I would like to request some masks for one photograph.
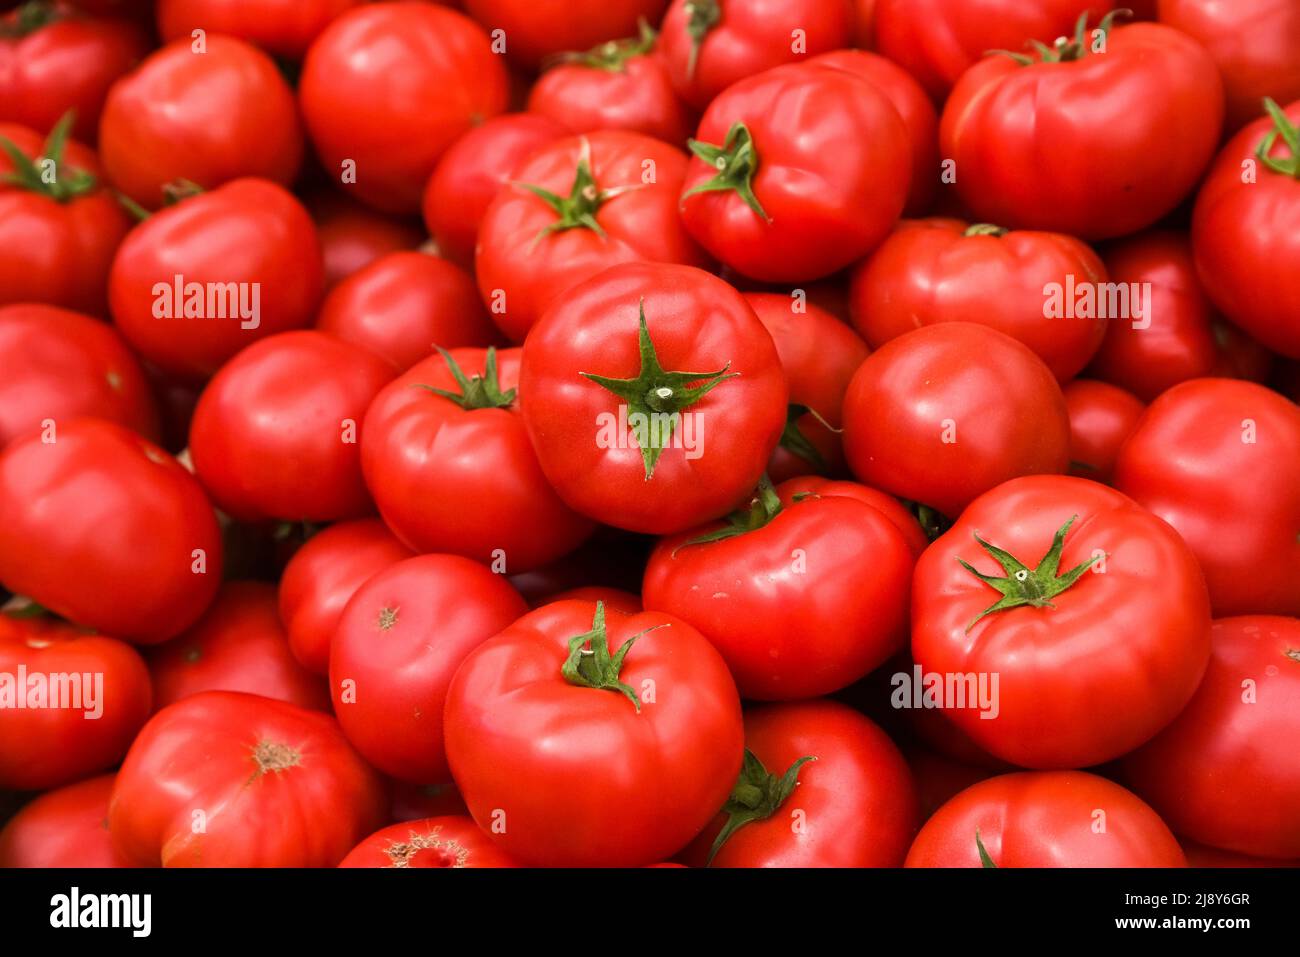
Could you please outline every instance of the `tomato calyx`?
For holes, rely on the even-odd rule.
[[[1035,39],[1029,40],[1027,45],[1032,46],[1038,59],[1028,55],[1005,50],[989,50],[986,55],[999,55],[1008,56],[1021,66],[1030,66],[1036,63],[1059,63],[1079,61],[1091,53],[1103,51],[1105,40],[1114,25],[1114,20],[1119,16],[1132,17],[1134,11],[1124,8],[1116,8],[1101,18],[1096,29],[1101,36],[1095,39],[1087,27],[1089,14],[1086,10],[1076,22],[1073,37],[1060,37],[1050,46]],[[1094,45],[1099,39],[1102,44],[1095,52]]]
[[[930,506],[918,502],[906,501],[905,506],[917,521],[929,541],[934,542],[952,527],[953,521]]]
[[[6,22],[0,23],[0,37],[15,38],[25,37],[63,18],[64,14],[49,0],[30,0],[17,9]]]
[[[625,73],[627,62],[635,57],[647,55],[654,47],[659,33],[642,17],[638,22],[638,36],[608,41],[584,51],[566,52],[555,56],[548,65],[572,64],[613,73]]]
[[[453,356],[439,345],[438,350],[459,388],[459,391],[447,390],[421,384],[415,386],[450,400],[466,411],[482,409],[509,407],[516,400],[517,388],[501,391],[495,347],[487,348],[484,373],[467,377]]]
[[[766,222],[771,222],[753,190],[752,180],[758,168],[759,160],[751,134],[743,121],[737,121],[729,130],[721,146],[690,139],[687,144],[694,155],[718,170],[717,174],[711,179],[696,185],[683,194],[683,199],[700,192],[734,190],[756,214]]]
[[[60,203],[67,203],[97,188],[98,182],[90,172],[78,169],[64,169],[63,155],[68,137],[75,120],[75,111],[70,110],[63,115],[51,130],[45,142],[41,156],[34,158],[29,157],[7,138],[0,135],[0,147],[12,162],[13,170],[0,176],[0,181],[37,194]]]
[[[779,777],[768,772],[764,765],[750,750],[746,748],[741,771],[736,784],[722,812],[729,817],[712,845],[705,866],[710,866],[715,856],[730,837],[746,824],[771,818],[791,795],[798,784],[798,774],[805,763],[817,760],[816,756],[804,756],[798,759]]]
[[[1009,229],[992,224],[986,223],[977,223],[969,226],[963,233],[963,237],[986,236],[1001,237],[1007,235],[1010,231]]]
[[[562,677],[570,684],[593,689],[617,691],[627,697],[633,704],[637,713],[641,713],[640,702],[634,689],[619,679],[623,663],[634,642],[643,635],[667,625],[656,625],[630,636],[614,655],[610,653],[606,627],[604,602],[598,600],[591,630],[568,639],[569,654],[561,668]]]
[[[455,840],[443,840],[438,835],[442,827],[438,826],[433,828],[431,833],[422,835],[410,830],[408,840],[397,842],[389,842],[383,849],[383,853],[389,858],[391,868],[409,868],[412,861],[423,851],[433,851],[437,856],[439,867],[460,868],[464,867],[470,852]]]
[[[1300,179],[1300,132],[1271,97],[1264,97],[1264,108],[1273,121],[1274,126],[1256,148],[1256,158],[1271,170],[1282,175]],[[1291,154],[1286,157],[1274,157],[1269,154],[1280,136]]]
[[[692,42],[688,57],[687,72],[688,79],[694,79],[700,49],[709,32],[720,22],[722,14],[721,8],[717,0],[687,0],[684,10],[687,16],[686,30]]]
[[[987,851],[981,837],[978,827],[975,832],[975,839],[978,852],[981,862],[981,867],[987,869],[995,869],[999,866],[993,860]]]
[[[720,528],[686,541],[673,550],[672,555],[688,546],[711,543],[735,537],[760,529],[770,523],[784,508],[768,476],[764,475],[760,480],[756,493],[747,505],[734,511],[725,518],[726,524]]]
[[[981,573],[962,558],[956,559],[966,570],[1001,593],[1003,597],[983,611],[966,626],[966,633],[987,615],[1017,607],[1054,608],[1051,599],[1072,587],[1093,563],[1091,559],[1058,576],[1060,562],[1065,535],[1078,516],[1071,517],[1055,534],[1051,546],[1035,569],[1030,569],[1008,552],[987,542],[976,533],[972,536],[985,550],[997,560],[1006,573],[1006,578]]]
[[[596,214],[604,203],[621,194],[639,188],[636,184],[602,190],[597,186],[592,172],[589,142],[584,136],[573,182],[569,195],[562,197],[534,184],[520,183],[515,184],[532,193],[544,201],[557,215],[557,220],[543,228],[533,240],[532,247],[550,234],[576,228],[588,228],[604,239],[605,231],[596,218]]]
[[[803,416],[811,414],[819,423],[832,432],[843,431],[832,426],[815,410],[808,406],[797,403],[790,403],[787,410],[787,419],[779,443],[781,447],[810,463],[820,472],[824,473],[827,467],[821,452],[807,437],[799,427],[798,422]]]

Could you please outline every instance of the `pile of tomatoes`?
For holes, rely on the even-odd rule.
[[[0,14],[0,648],[0,866],[1166,866],[1300,862],[1300,59],[1298,0],[1147,0],[1123,11],[1086,0],[406,0],[38,0]]]

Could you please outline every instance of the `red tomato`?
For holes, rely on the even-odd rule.
[[[114,422],[76,417],[11,442],[0,454],[0,583],[75,623],[140,643],[156,643],[177,634],[193,624],[215,595],[222,572],[221,538],[213,510],[197,481],[170,455]]]
[[[325,289],[329,289],[348,276],[388,253],[417,248],[425,238],[423,231],[404,220],[384,216],[331,190],[311,197],[310,203],[322,251]]]
[[[1202,47],[1182,33],[1159,24],[1140,23],[1108,30],[1109,14],[1092,33],[1081,22],[1073,40],[1030,56],[990,55],[964,74],[946,103],[941,122],[941,152],[955,163],[957,193],[978,219],[1009,227],[1061,232],[1091,240],[1121,236],[1147,227],[1171,211],[1196,185],[1215,149],[1222,126],[1223,90],[1216,66]]]
[[[378,519],[364,519],[332,525],[313,536],[296,552],[285,567],[279,588],[279,613],[286,630],[289,647],[295,658],[310,671],[323,675],[328,673],[330,643],[344,606],[360,586],[373,575],[412,555]]]
[[[0,868],[114,868],[130,866],[130,862],[114,850],[108,829],[107,812],[114,776],[110,774],[85,780],[42,794],[23,807],[0,831]]]
[[[684,153],[642,134],[620,131],[600,131],[558,140],[534,152],[531,159],[516,170],[513,187],[499,191],[485,213],[480,226],[476,265],[479,288],[494,320],[512,341],[521,342],[547,308],[572,287],[613,265],[635,261],[703,265],[706,259],[678,222],[677,200],[686,166]]]
[[[1007,480],[1022,475],[1065,472],[1068,468],[1069,422],[1063,395],[1049,368],[1023,344],[987,326],[963,322],[944,322],[914,330],[887,342],[863,363],[848,386],[843,411],[845,453],[855,475],[867,484],[956,517],[974,498]]]
[[[1166,392],[1153,403],[1120,453],[1115,470],[1114,485],[1175,527],[1194,552],[1206,577],[1216,616],[1256,613],[1300,616],[1300,407],[1261,385],[1221,379],[1202,379],[1186,382]]]
[[[302,157],[302,135],[292,92],[269,56],[240,40],[213,33],[200,41],[187,38],[160,48],[110,89],[100,120],[99,143],[104,170],[112,184],[144,208],[155,209],[164,203],[164,186],[185,179],[209,189],[243,177],[263,177],[285,185],[293,181]]]
[[[307,330],[280,334],[246,348],[222,368],[202,392],[191,426],[190,451],[196,473],[221,509],[239,520],[278,519],[325,521],[366,515],[372,507],[362,479],[359,447],[361,422],[371,400],[392,378],[394,369],[379,357],[318,331]]]
[[[798,64],[774,68],[734,84],[716,98],[705,113],[691,147],[694,154],[683,185],[681,217],[691,235],[714,256],[744,276],[769,282],[810,280],[825,277],[876,248],[897,221],[908,196],[912,162],[908,130],[887,95],[854,73],[820,64]]]
[[[443,707],[453,675],[472,650],[525,614],[528,606],[506,580],[475,561],[452,555],[422,555],[399,562],[375,574],[358,588],[341,613],[330,648],[329,676],[335,712],[346,737],[373,766],[398,779],[415,783],[442,783],[449,779],[444,737]]]
[[[210,33],[228,34],[257,45],[272,54],[293,59],[300,59],[317,35],[333,20],[363,0],[159,0],[157,7],[158,30],[164,41],[190,36],[193,29],[203,29]]]
[[[338,866],[348,868],[497,868],[518,866],[510,857],[495,846],[489,837],[475,825],[471,818],[463,816],[442,816],[394,824],[371,835],[350,852]]]
[[[970,225],[957,220],[939,218],[903,222],[873,255],[853,270],[850,303],[855,326],[874,349],[915,328],[943,322],[970,322],[992,327],[1025,344],[1046,363],[1058,380],[1065,383],[1081,371],[1101,343],[1107,327],[1106,318],[1079,314],[1074,308],[1058,316],[1049,311],[1048,285],[1060,286],[1063,305],[1069,289],[1106,283],[1106,271],[1096,253],[1079,240],[1057,233],[1006,230],[985,224]]]
[[[332,867],[384,821],[385,797],[380,780],[348,744],[332,717],[283,702],[239,692],[209,691],[190,696],[158,712],[140,732],[120,769],[109,806],[109,824],[115,848],[136,866],[201,867]]]
[[[415,550],[453,552],[490,564],[498,572],[528,571],[569,553],[591,534],[593,522],[569,509],[547,482],[529,439],[521,412],[529,400],[517,398],[521,350],[459,349],[421,361],[380,393],[368,409],[362,432],[362,461],[366,482],[384,519],[396,535]]]
[[[474,818],[502,850],[528,864],[555,866],[643,866],[667,859],[694,837],[725,802],[742,764],[743,730],[739,699],[722,659],[693,627],[654,611],[630,616],[591,602],[567,601],[536,609],[471,653],[454,677],[446,702],[446,748],[452,772]]]
[[[634,34],[641,19],[657,23],[668,0],[492,0],[465,0],[465,9],[492,34],[502,50],[514,62],[525,67],[537,67],[547,55],[566,51],[587,49],[603,41]]]
[[[373,207],[390,212],[413,212],[419,209],[421,193],[440,156],[460,134],[506,108],[507,72],[484,30],[458,11],[426,3],[375,3],[352,9],[331,23],[313,43],[305,58],[298,93],[306,125],[324,167],[351,193]]]
[[[787,393],[779,357],[770,337],[742,297],[721,280],[696,268],[631,262],[608,270],[565,294],[534,329],[523,351],[519,389],[526,398],[522,413],[544,474],[564,501],[579,512],[616,527],[658,534],[680,531],[728,512],[751,494],[781,433],[787,417]]]
[[[918,562],[913,583],[912,652],[923,673],[944,676],[943,715],[994,756],[1029,768],[1074,768],[1095,765],[1119,757],[1150,738],[1178,714],[1197,688],[1209,655],[1209,603],[1203,579],[1191,551],[1170,527],[1117,491],[1087,480],[1061,476],[1033,476],[1010,481],[976,500]]]
[[[399,370],[406,370],[432,353],[435,347],[451,348],[489,345],[497,339],[497,331],[485,312],[472,277],[449,261],[422,252],[403,251],[386,254],[342,281],[323,301],[315,328],[378,354]]]
[[[151,695],[149,672],[137,651],[121,640],[86,633],[55,619],[23,620],[0,614],[0,789],[41,790],[66,784],[117,764],[149,715]]]
[[[1071,474],[1109,484],[1120,448],[1134,430],[1145,409],[1141,400],[1122,389],[1104,382],[1088,379],[1077,379],[1067,385],[1063,391],[1069,416],[1071,437],[1070,448]]]
[[[149,652],[149,665],[155,691],[155,710],[198,692],[212,690],[248,692],[318,710],[329,711],[330,693],[322,680],[305,669],[292,655],[278,612],[275,587],[260,581],[226,582],[203,617],[182,635]]]
[[[77,313],[46,305],[16,305],[0,307],[0,354],[14,359],[0,383],[0,448],[19,435],[41,429],[47,420],[59,421],[82,415],[111,419],[153,441],[159,437],[159,419],[150,388],[139,363],[110,326]]]
[[[855,499],[868,505],[885,515],[901,533],[914,557],[918,557],[930,542],[916,517],[894,497],[856,482],[833,480],[817,476],[800,476],[782,483],[783,493],[793,496],[809,493],[822,497],[841,496]]]
[[[167,373],[193,380],[206,378],[242,348],[268,336],[310,324],[321,293],[321,253],[313,225],[305,209],[291,194],[267,180],[245,179],[188,198],[153,215],[129,234],[113,262],[109,288],[112,317],[125,338],[141,356]]]
[[[944,805],[922,828],[906,857],[906,867],[1064,867],[1085,868],[1184,867],[1187,862],[1177,841],[1156,812],[1129,791],[1107,779],[1079,771],[1009,773],[974,784]]]

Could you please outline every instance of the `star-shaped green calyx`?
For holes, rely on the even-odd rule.
[[[1008,56],[1022,66],[1031,66],[1037,62],[1048,63],[1072,62],[1088,56],[1092,51],[1092,38],[1087,26],[1090,12],[1086,10],[1077,20],[1073,36],[1059,38],[1050,46],[1036,39],[1029,40],[1027,45],[1032,47],[1038,59],[1028,55],[1000,49],[986,51],[986,55],[993,54]],[[1117,17],[1133,17],[1133,11],[1125,8],[1110,10],[1098,23],[1097,28],[1105,37],[1109,34]]]
[[[588,228],[603,238],[606,233],[596,218],[596,214],[605,202],[623,193],[639,188],[639,183],[601,190],[595,180],[591,165],[591,153],[589,140],[583,138],[571,190],[567,197],[562,197],[539,186],[522,182],[514,184],[532,193],[541,199],[555,212],[557,219],[542,229],[533,240],[534,245],[550,234],[576,228]]]
[[[1272,98],[1265,97],[1263,102],[1267,113],[1273,120],[1274,128],[1261,141],[1256,150],[1257,160],[1276,173],[1300,179],[1300,132]],[[1274,157],[1270,154],[1279,136],[1287,146],[1290,155],[1285,157]]]
[[[638,36],[604,42],[583,52],[568,52],[560,54],[544,66],[570,64],[616,73],[625,72],[628,60],[651,53],[658,36],[657,31],[642,17],[638,22]]]
[[[757,756],[746,748],[740,774],[730,797],[721,811],[727,815],[727,820],[711,847],[708,859],[709,865],[729,838],[742,827],[752,822],[764,820],[775,814],[794,791],[798,783],[798,775],[804,764],[818,759],[814,756],[805,756],[798,759],[779,777],[769,772]]]
[[[30,158],[8,138],[0,136],[0,147],[13,165],[12,171],[0,175],[0,181],[43,196],[60,203],[66,203],[95,189],[98,185],[95,177],[86,170],[67,168],[63,157],[68,137],[75,120],[75,113],[68,110],[52,128],[44,144],[41,157]],[[53,177],[47,177],[43,161],[47,161],[53,165]]]
[[[687,78],[693,78],[697,67],[699,52],[705,38],[721,20],[722,12],[718,0],[687,0],[685,7],[687,18],[686,28],[691,41],[687,67]]]
[[[628,638],[615,654],[611,654],[606,627],[604,602],[597,602],[591,630],[568,639],[568,655],[561,669],[562,675],[568,683],[585,688],[616,691],[626,696],[640,714],[640,702],[633,688],[619,679],[623,663],[634,642],[645,634],[668,624],[657,625],[637,633]]]
[[[509,407],[513,402],[518,391],[514,388],[502,391],[500,387],[495,347],[488,347],[484,374],[467,376],[449,352],[441,347],[437,348],[458,386],[460,391],[446,390],[420,384],[416,386],[454,402],[467,411],[481,409]]]
[[[690,139],[687,144],[694,155],[719,171],[714,177],[695,186],[683,194],[682,199],[701,192],[734,190],[756,214],[769,223],[771,219],[766,213],[753,190],[752,180],[758,169],[759,160],[752,136],[744,122],[738,120],[729,130],[721,146]]]

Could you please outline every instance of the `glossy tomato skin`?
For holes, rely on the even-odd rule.
[[[739,699],[722,659],[696,630],[673,617],[652,611],[630,616],[605,608],[609,648],[615,652],[633,635],[641,633],[624,658],[619,679],[637,693],[640,708],[617,690],[570,685],[561,674],[572,638],[592,631],[596,603],[567,600],[537,609],[476,649],[461,666],[448,693],[446,709],[447,752],[453,774],[475,821],[490,832],[498,847],[527,864],[554,866],[643,866],[667,859],[702,830],[729,796],[742,762],[743,730]]]
[[[1223,86],[1212,60],[1199,43],[1161,24],[1139,23],[1110,30],[1104,50],[1071,62],[1021,65],[1005,55],[990,55],[966,72],[953,90],[942,115],[940,135],[942,155],[956,162],[958,194],[979,220],[1007,227],[1062,232],[1087,240],[1117,237],[1147,227],[1172,210],[1199,180],[1216,147],[1222,123]],[[1168,150],[1153,151],[1152,142],[1172,144]]]
[[[914,557],[919,557],[930,542],[917,519],[898,499],[878,490],[854,481],[829,479],[821,476],[799,476],[782,483],[782,492],[792,497],[800,494],[811,493],[821,497],[840,496],[856,499],[882,513],[892,522],[902,535]]]
[[[279,586],[279,614],[286,630],[289,647],[296,660],[313,673],[328,675],[330,643],[342,609],[355,592],[369,577],[413,555],[378,519],[360,519],[336,523],[315,534],[294,554],[285,567]]]
[[[852,471],[865,484],[935,508],[948,517],[957,516],[975,497],[1019,475],[1062,473],[1068,468],[1069,422],[1064,398],[1049,368],[1023,344],[987,326],[945,321],[909,332],[885,343],[860,366],[846,393],[843,414],[845,452]]]
[[[506,407],[466,409],[429,389],[460,391],[444,356],[434,354],[389,384],[370,404],[362,431],[361,456],[366,482],[383,517],[395,534],[414,550],[455,552],[512,573],[531,570],[569,553],[592,533],[593,523],[567,506],[548,483],[530,442],[521,411],[529,401],[525,393]],[[509,349],[495,354],[501,390],[506,391],[518,387],[521,349]],[[466,376],[483,375],[488,352],[481,349],[453,349],[450,355]]]
[[[774,282],[810,280],[825,277],[876,248],[897,221],[907,199],[911,174],[911,154],[907,129],[887,95],[854,73],[820,64],[793,64],[775,68],[736,83],[711,102],[702,119],[694,139],[722,147],[735,123],[743,121],[750,134],[758,166],[751,179],[752,191],[767,218],[751,207],[736,190],[689,192],[714,177],[719,170],[696,155],[685,177],[680,213],[688,231],[713,256],[748,278]]]
[[[468,13],[489,31],[500,30],[505,38],[505,52],[512,62],[526,68],[536,68],[547,55],[591,48],[602,41],[635,35],[641,18],[651,23],[657,23],[668,0],[529,0],[466,0],[465,7]]]
[[[0,386],[0,449],[18,435],[39,430],[46,419],[61,421],[81,414],[113,420],[153,441],[159,436],[158,412],[141,366],[112,327],[81,314],[47,305],[13,305],[0,307],[0,355],[24,358],[8,367]]]
[[[458,815],[435,817],[393,824],[368,837],[349,853],[338,866],[345,868],[497,868],[519,866],[509,856],[497,848],[469,817]]]
[[[1058,318],[1047,315],[1045,289],[1050,283],[1065,288],[1070,280],[1077,286],[1107,282],[1106,270],[1097,254],[1081,241],[1062,234],[1015,230],[1000,235],[982,231],[967,234],[972,227],[959,220],[935,218],[903,222],[874,254],[853,270],[850,303],[855,327],[874,349],[914,328],[942,322],[967,322],[987,325],[1025,344],[1046,363],[1060,382],[1067,382],[1082,370],[1099,346],[1107,328],[1107,320],[1070,314]]]
[[[107,825],[107,808],[115,776],[109,774],[87,779],[49,791],[35,798],[14,815],[0,831],[0,868],[117,868],[131,865],[113,849]]]
[[[345,197],[335,189],[312,195],[308,201],[315,224],[322,252],[325,290],[331,289],[343,279],[390,252],[415,249],[426,239],[424,231],[404,219],[387,216]]]
[[[298,93],[305,122],[323,165],[333,177],[345,176],[345,163],[355,163],[355,177],[341,179],[344,189],[373,207],[388,212],[417,212],[423,189],[440,156],[456,138],[477,123],[504,110],[507,99],[507,76],[501,57],[492,52],[490,38],[481,27],[457,11],[431,4],[387,2],[360,6],[335,19],[316,39],[306,54]]]
[[[164,42],[188,36],[196,28],[237,37],[276,55],[300,60],[316,36],[335,18],[358,4],[361,0],[230,0],[159,0],[156,11],[159,32]]]
[[[53,619],[22,620],[0,614],[0,672],[9,676],[6,706],[0,710],[0,788],[15,790],[41,790],[63,785],[112,766],[119,761],[149,714],[151,695],[149,672],[136,649],[117,639],[88,633]],[[77,688],[68,688],[66,699],[56,686],[55,675],[70,675]],[[38,675],[46,676],[44,699],[34,699],[31,681]],[[14,686],[21,668],[29,676],[26,686]],[[24,708],[11,699],[14,694],[26,695]]]
[[[146,209],[158,209],[164,202],[163,186],[186,179],[208,189],[245,177],[263,177],[284,185],[292,182],[302,158],[302,134],[293,95],[270,57],[240,40],[214,33],[204,37],[205,49],[197,53],[189,37],[158,49],[110,89],[100,120],[98,148],[109,182]]]
[[[335,712],[345,735],[371,765],[400,780],[419,784],[442,783],[450,780],[444,743],[443,708],[454,673],[472,650],[513,623],[527,611],[526,603],[504,578],[480,564],[459,556],[436,554],[409,558],[377,573],[358,588],[341,613],[330,650],[330,683]]]
[[[524,349],[520,375],[524,420],[543,471],[561,498],[574,509],[597,520],[632,531],[671,534],[724,514],[752,492],[780,435],[786,419],[787,392],[780,360],[771,338],[742,297],[720,279],[690,267],[630,262],[610,269],[566,293],[533,330]],[[619,432],[618,414],[625,401],[582,373],[620,378],[637,377],[642,364],[639,354],[638,317],[641,308],[660,365],[666,370],[730,374],[685,411],[695,414],[693,438],[676,431],[647,479],[644,460],[632,428]]]
[[[1115,461],[1123,444],[1135,429],[1145,409],[1141,400],[1117,386],[1091,379],[1076,379],[1065,386],[1063,391],[1070,420],[1071,441],[1070,446],[1071,474],[1107,484],[1112,478]]]
[[[1256,613],[1300,616],[1300,407],[1261,385],[1221,379],[1198,379],[1177,386],[1155,400],[1120,453],[1115,470],[1115,486],[1172,525],[1187,542],[1204,570],[1216,616]]]
[[[283,702],[239,692],[207,691],[183,699],[155,714],[136,739],[121,768],[110,800],[109,824],[116,849],[136,866],[197,867],[332,867],[385,820],[386,796],[379,778],[347,743],[333,717]]]
[[[1204,579],[1190,550],[1170,527],[1121,493],[1088,480],[1062,476],[1033,476],[1011,480],[973,502],[954,525],[920,557],[913,581],[912,652],[925,673],[999,675],[993,707],[946,707],[942,713],[990,754],[1021,766],[1047,769],[1087,767],[1121,756],[1149,739],[1178,713],[1194,693],[1209,656],[1209,604]],[[963,559],[985,575],[1003,575],[998,563],[976,542],[976,534],[1033,569],[1052,546],[1053,536],[1073,518],[1058,565],[1061,574],[1091,561],[1091,567],[1046,607],[1016,606],[980,617],[1001,595],[958,563]]]
[[[196,480],[170,455],[116,423],[81,417],[56,423],[52,442],[41,441],[52,433],[31,434],[10,443],[0,455],[0,579],[7,588],[78,624],[142,644],[156,643],[181,632],[199,618],[217,590],[222,568],[221,537],[212,507]]]
[[[322,522],[370,514],[371,502],[362,479],[359,448],[361,424],[370,401],[392,379],[394,368],[376,355],[316,330],[302,330],[271,337],[244,349],[211,380],[200,397],[191,425],[190,450],[196,472],[220,509],[247,522],[273,518]]]
[[[972,785],[941,807],[922,828],[907,856],[906,867],[982,867],[975,831],[996,868],[1043,867],[1186,867],[1186,859],[1177,841],[1157,813],[1128,790],[1104,778],[1077,770],[1005,774]]]
[[[486,210],[480,225],[475,263],[479,288],[493,319],[510,340],[520,343],[550,305],[564,292],[609,267],[628,262],[674,263],[703,266],[707,259],[685,231],[678,218],[677,199],[687,166],[682,151],[642,134],[608,130],[558,140],[538,150],[513,174],[514,185],[501,189]],[[568,197],[585,151],[597,191],[622,191],[603,201],[593,215],[605,235],[583,225],[546,232],[562,219],[548,203],[518,183],[542,188],[560,197]]]
[[[243,179],[184,200],[153,215],[129,234],[113,262],[108,288],[114,323],[136,352],[165,372],[194,381],[205,379],[242,348],[265,337],[310,324],[320,296],[322,282],[320,246],[310,216],[293,195],[267,180]],[[202,308],[187,310],[193,284],[201,284],[204,294]],[[207,304],[209,288],[221,294],[211,311]],[[227,291],[233,282],[238,299],[232,300]],[[182,284],[181,295],[175,293],[178,275]]]

